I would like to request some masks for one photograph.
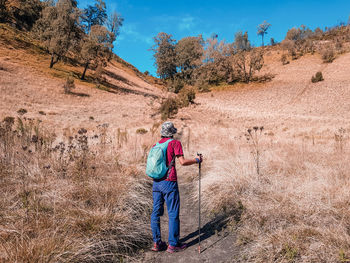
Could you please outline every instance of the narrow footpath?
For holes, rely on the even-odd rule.
[[[189,247],[183,251],[171,254],[165,251],[163,252],[155,252],[149,251],[145,252],[142,262],[153,262],[153,263],[168,262],[234,262],[234,256],[237,249],[235,245],[236,238],[234,232],[229,231],[226,227],[227,222],[227,218],[222,217],[210,218],[202,213],[201,220],[201,255],[198,251],[198,203],[191,198],[190,191],[191,184],[185,184],[180,181],[179,185],[181,205],[180,212],[181,237],[180,241],[187,243]],[[167,241],[168,237],[168,217],[166,211],[161,218],[162,241]]]

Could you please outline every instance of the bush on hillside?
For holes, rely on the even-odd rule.
[[[286,65],[290,63],[288,59],[286,54],[283,54],[281,57],[281,61],[283,65]]]
[[[178,110],[179,109],[177,100],[173,98],[169,98],[163,101],[162,102],[159,110],[161,115],[162,120],[165,120],[172,117],[177,114]]]
[[[174,79],[169,80],[168,83],[168,89],[170,92],[179,93],[182,88],[183,90],[184,84],[184,80],[179,77],[174,77]]]
[[[329,45],[325,47],[321,50],[321,53],[322,59],[324,63],[332,63],[334,61],[335,57],[335,51],[333,47],[334,46]]]
[[[239,53],[235,55],[234,60],[234,64],[233,64],[235,68],[237,77],[243,82],[247,83],[253,80],[254,74],[258,71],[260,71],[264,64],[263,52],[262,51],[258,51],[254,49],[250,51],[239,52]]]
[[[70,94],[75,87],[74,78],[72,77],[68,77],[66,80],[66,81],[63,87],[64,89],[64,93],[66,94]]]
[[[312,83],[314,83],[319,82],[324,80],[322,73],[323,72],[317,72],[314,77],[313,75],[311,79]]]
[[[184,88],[179,92],[177,100],[178,102],[179,107],[185,107],[189,106],[189,105],[194,103],[195,95],[195,91],[191,88],[187,87],[185,88]]]

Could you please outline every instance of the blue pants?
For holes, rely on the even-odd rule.
[[[153,241],[157,242],[161,241],[160,218],[164,213],[164,200],[166,203],[169,219],[169,243],[171,246],[175,246],[179,244],[180,226],[179,216],[180,204],[180,200],[178,186],[177,182],[165,181],[164,180],[159,182],[153,181],[153,211],[151,217],[151,226],[153,237]]]

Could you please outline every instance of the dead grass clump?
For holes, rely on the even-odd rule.
[[[325,47],[321,50],[321,56],[324,63],[332,63],[335,59],[336,54],[335,53],[334,47],[331,45],[329,45]]]
[[[231,225],[238,236],[237,241],[240,246],[240,254],[234,259],[240,262],[338,262],[349,259],[350,251],[350,234],[348,230],[350,223],[350,215],[348,206],[350,195],[348,188],[350,184],[348,147],[344,143],[341,151],[326,148],[333,145],[319,145],[310,143],[301,149],[296,142],[292,144],[284,143],[271,144],[268,137],[262,137],[259,142],[260,146],[266,148],[260,161],[260,175],[257,175],[255,164],[250,157],[250,147],[244,146],[244,142],[238,140],[221,142],[215,141],[216,151],[214,146],[207,154],[215,158],[215,164],[208,162],[204,168],[202,185],[203,195],[203,205],[208,212],[227,211],[228,216],[231,208],[237,208],[240,202],[242,209],[231,214],[232,220]],[[207,135],[202,140],[214,141],[213,135]],[[343,132],[337,132],[337,141],[342,136]]]
[[[185,107],[189,106],[189,105],[194,103],[195,95],[196,95],[194,89],[193,89],[189,87],[184,87],[179,93],[177,99],[179,107]]]
[[[290,63],[288,59],[286,54],[283,54],[281,57],[281,59],[282,65],[286,65]]]
[[[323,72],[317,72],[314,77],[313,75],[311,79],[312,83],[314,83],[319,82],[324,80],[322,73]]]
[[[194,103],[195,95],[195,90],[189,87],[184,87],[186,88],[181,89],[176,98],[169,98],[162,101],[160,106],[159,111],[161,115],[161,119],[164,120],[169,119],[167,118],[172,118],[177,114],[179,109],[184,107],[188,107],[189,105]]]
[[[146,129],[142,128],[138,128],[136,131],[136,134],[141,134],[142,135],[147,133],[148,131]]]
[[[83,128],[64,137],[58,137],[53,133],[45,130],[37,120],[8,118],[0,124],[0,185],[2,192],[0,199],[0,237],[1,241],[0,254],[0,261],[11,262],[92,262],[120,261],[146,245],[150,240],[148,221],[151,205],[151,190],[149,182],[143,181],[136,168],[122,164],[116,160],[117,152],[115,152],[114,143],[108,139],[102,144],[102,136],[89,136],[90,132]]]
[[[74,78],[72,77],[68,77],[66,80],[66,81],[63,87],[64,89],[64,93],[66,94],[70,94],[75,87]]]
[[[16,112],[20,115],[23,115],[27,113],[28,111],[26,109],[22,108],[20,109]]]

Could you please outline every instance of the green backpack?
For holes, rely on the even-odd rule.
[[[174,163],[174,158],[172,161],[170,165],[168,167],[166,164],[166,157],[168,144],[173,140],[171,139],[170,139],[163,143],[159,143],[159,142],[153,147],[151,149],[148,155],[146,169],[146,174],[150,177],[157,180],[161,179],[168,174],[168,172],[173,165]]]

